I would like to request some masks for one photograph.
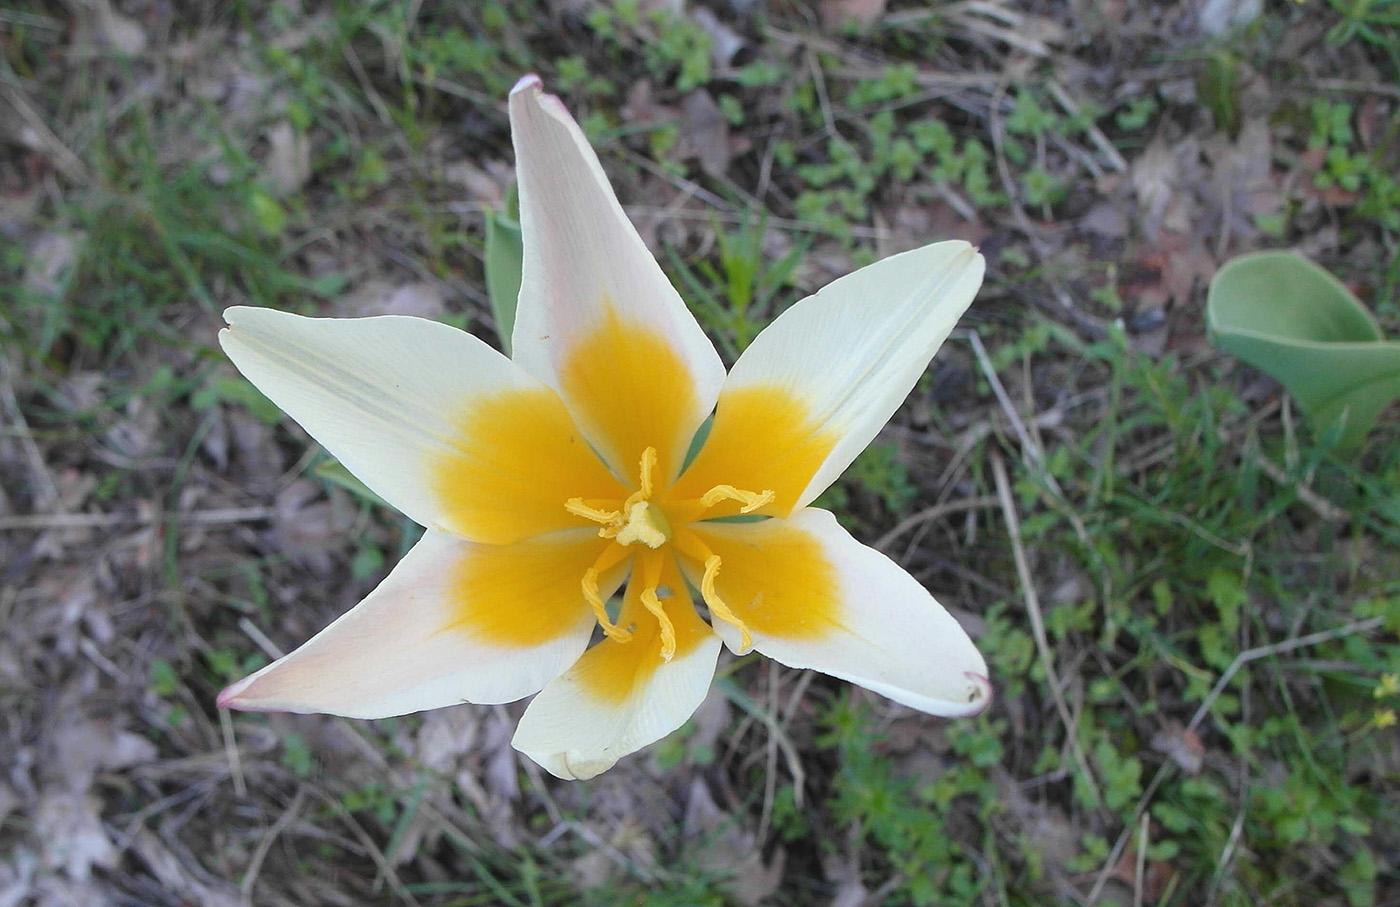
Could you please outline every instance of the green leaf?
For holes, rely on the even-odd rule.
[[[255,224],[266,234],[274,237],[282,235],[287,222],[287,214],[284,208],[271,194],[258,186],[252,192],[249,199],[249,205]]]
[[[316,476],[348,490],[353,494],[375,504],[387,507],[391,506],[365,485],[337,460],[327,459],[314,467],[312,471]]]
[[[1265,252],[1236,258],[1219,270],[1209,289],[1206,314],[1209,331],[1217,345],[1279,380],[1298,401],[1319,436],[1336,427],[1337,446],[1344,448],[1360,444],[1382,411],[1400,397],[1400,343],[1385,340],[1375,320],[1354,295],[1328,272],[1299,255],[1288,252]]]
[[[504,352],[509,355],[523,265],[523,246],[518,214],[512,217],[511,212],[516,209],[513,191],[505,212],[485,211],[485,275],[488,294],[496,324],[497,332]]]

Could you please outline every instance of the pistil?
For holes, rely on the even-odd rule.
[[[639,542],[653,549],[661,547],[670,538],[671,528],[662,510],[646,501],[639,501],[631,505],[627,513],[625,522],[614,538],[619,545],[628,545]]]

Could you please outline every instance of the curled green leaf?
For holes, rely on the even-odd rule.
[[[1229,262],[1216,274],[1208,292],[1206,316],[1213,343],[1277,379],[1294,397],[1319,433],[1337,429],[1338,448],[1354,447],[1363,440],[1383,411],[1400,398],[1400,343],[1386,340],[1378,324],[1358,299],[1331,274],[1296,253],[1275,251],[1245,255]]]

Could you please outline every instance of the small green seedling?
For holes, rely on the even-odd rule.
[[[1206,317],[1213,342],[1251,365],[1275,377],[1295,397],[1319,433],[1336,428],[1338,448],[1354,447],[1364,439],[1381,413],[1400,397],[1400,342],[1386,340],[1372,315],[1342,283],[1306,258],[1290,252],[1265,252],[1240,257],[1224,265],[1213,280],[1208,293]]]

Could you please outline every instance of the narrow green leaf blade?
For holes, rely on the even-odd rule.
[[[350,491],[354,495],[377,505],[387,507],[391,506],[356,477],[337,460],[333,459],[327,459],[316,465],[312,471],[316,476]]]
[[[486,234],[485,253],[485,275],[488,295],[495,319],[497,332],[504,351],[509,356],[511,352],[511,336],[514,324],[523,266],[523,243],[519,224],[504,213],[488,210],[485,215]]]

